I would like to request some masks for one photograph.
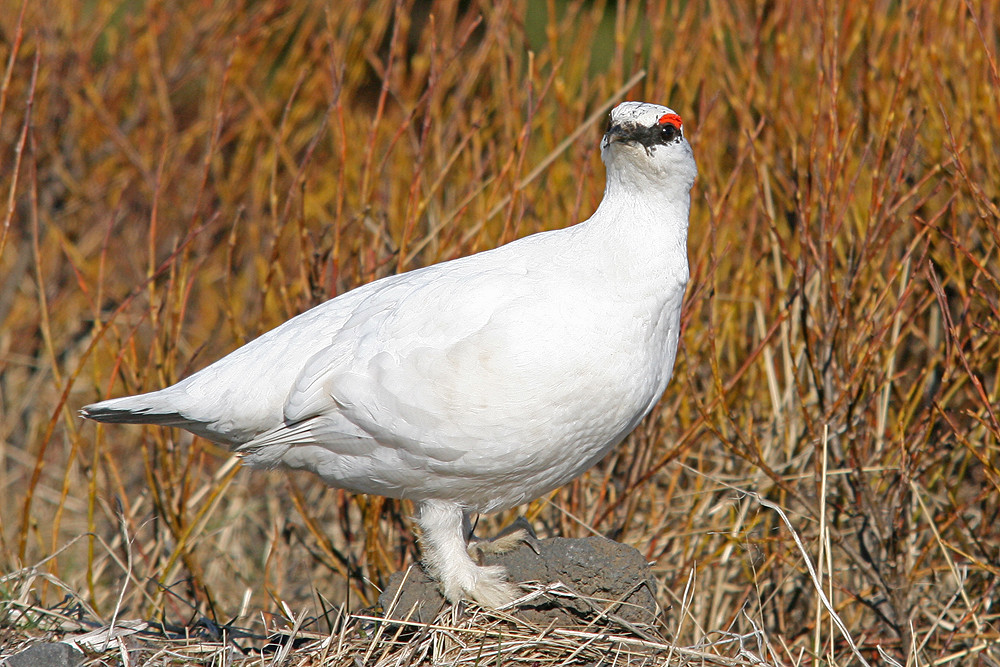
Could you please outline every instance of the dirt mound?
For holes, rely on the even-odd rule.
[[[507,611],[529,622],[541,625],[572,626],[587,623],[602,615],[611,615],[630,624],[653,625],[659,613],[655,599],[656,584],[648,564],[635,548],[601,537],[579,539],[557,538],[537,540],[504,554],[492,554],[484,557],[484,564],[505,566],[513,582],[520,583],[530,597]],[[390,618],[432,622],[445,602],[435,583],[418,567],[411,567],[408,571],[394,573],[378,600]]]

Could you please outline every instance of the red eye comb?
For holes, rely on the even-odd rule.
[[[679,129],[681,128],[682,124],[682,120],[680,116],[674,113],[668,113],[661,116],[658,120],[658,124],[663,125],[668,123]]]

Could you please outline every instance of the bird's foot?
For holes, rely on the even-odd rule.
[[[531,526],[523,516],[519,516],[515,521],[505,528],[493,538],[477,538],[471,535],[467,548],[470,557],[480,562],[485,555],[493,555],[506,553],[514,550],[524,544],[538,554],[538,538]]]
[[[485,608],[497,609],[513,603],[521,594],[519,587],[507,580],[507,571],[501,566],[482,566],[476,565],[469,569],[465,569],[459,577],[453,577],[443,582],[443,593],[449,601],[456,603],[464,599],[473,601]]]
[[[417,520],[422,530],[421,541],[425,570],[439,582],[445,597],[451,602],[456,604],[465,599],[471,600],[486,608],[499,608],[514,602],[520,595],[520,588],[508,581],[506,569],[497,565],[487,566],[477,564],[469,554],[463,524],[467,524],[467,516],[458,504],[446,501],[430,500],[421,504]]]

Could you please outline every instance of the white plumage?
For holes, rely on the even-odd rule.
[[[307,311],[175,385],[156,392],[99,402],[82,408],[81,415],[98,421],[175,425],[235,449],[249,465],[310,470],[334,487],[416,501],[424,562],[452,602],[467,597],[488,606],[501,606],[517,595],[501,568],[478,566],[467,553],[469,514],[507,509],[538,497],[582,474],[625,437],[652,408],[670,380],[677,347],[682,299],[688,277],[686,242],[690,192],[697,170],[678,115],[664,106],[626,101],[613,110],[600,149],[607,168],[607,184],[601,204],[589,220],[568,228],[531,235],[496,249],[372,282]]]

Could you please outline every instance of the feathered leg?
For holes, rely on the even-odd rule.
[[[506,580],[506,572],[502,566],[481,566],[476,564],[468,553],[466,535],[467,516],[458,504],[445,501],[427,501],[420,504],[417,521],[421,529],[422,560],[429,574],[440,582],[445,597],[454,604],[463,599],[470,599],[485,607],[498,608],[510,603],[519,596],[519,589]]]

